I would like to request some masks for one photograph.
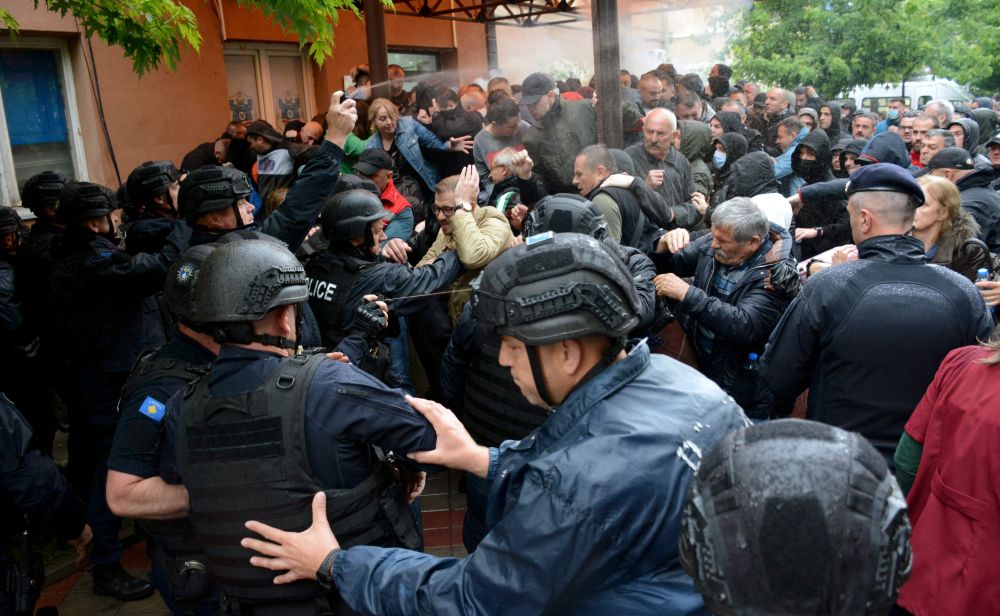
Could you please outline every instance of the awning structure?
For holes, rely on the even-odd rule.
[[[510,22],[522,26],[549,25],[578,21],[575,8],[576,0],[525,0],[521,1],[471,0],[398,0],[393,3],[397,14],[480,23]]]

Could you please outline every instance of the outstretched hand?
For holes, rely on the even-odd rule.
[[[243,547],[267,556],[254,556],[249,560],[252,565],[270,570],[286,572],[274,578],[274,584],[285,584],[305,579],[316,580],[317,571],[329,552],[340,547],[333,533],[326,516],[326,494],[319,491],[314,497],[312,503],[312,525],[304,531],[297,533],[283,531],[256,521],[248,521],[245,525],[247,529],[265,539],[244,538],[240,543]]]
[[[470,472],[482,478],[486,478],[489,468],[489,448],[477,445],[461,423],[453,413],[442,405],[429,400],[406,396],[406,401],[416,410],[425,416],[436,432],[436,448],[429,451],[408,453],[407,457],[420,464],[437,465]]]

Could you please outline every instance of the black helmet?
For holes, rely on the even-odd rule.
[[[321,218],[321,228],[324,236],[329,242],[344,241],[359,237],[365,234],[371,222],[387,217],[389,214],[384,208],[379,197],[364,189],[352,189],[334,194],[329,198],[322,209]]]
[[[65,225],[89,218],[94,218],[108,215],[117,208],[115,193],[110,189],[104,186],[87,182],[70,182],[64,186],[59,196],[59,205],[57,211],[57,219]]]
[[[475,315],[481,323],[494,328],[498,334],[511,336],[530,346],[541,345],[591,334],[604,334],[615,339],[623,338],[638,322],[638,298],[631,275],[621,260],[602,242],[580,233],[548,233],[528,237],[525,243],[507,251],[488,265],[484,271],[475,298]]]
[[[126,190],[129,201],[135,205],[150,205],[154,197],[168,193],[170,187],[179,177],[179,172],[171,161],[147,161],[135,168],[128,177],[126,183]],[[171,210],[175,209],[171,203]]]
[[[192,327],[198,319],[194,298],[195,287],[200,268],[206,259],[217,247],[213,244],[203,244],[191,247],[182,254],[169,270],[166,277],[163,290],[164,303],[167,310],[180,322]]]
[[[181,216],[192,222],[203,214],[231,207],[236,208],[239,201],[248,197],[253,190],[245,174],[234,168],[215,165],[207,165],[192,171],[181,184],[178,196],[178,208]],[[241,219],[237,211],[237,220]]]
[[[358,175],[348,173],[344,173],[339,176],[338,180],[334,186],[333,193],[334,194],[353,189],[362,189],[371,192],[377,196],[381,194],[374,182]]]
[[[5,235],[11,233],[20,232],[22,229],[22,222],[20,216],[14,208],[10,207],[0,207],[0,235]]]
[[[608,227],[601,209],[591,201],[579,195],[561,193],[545,197],[539,201],[524,220],[523,232],[526,237],[549,231],[556,233],[574,232],[592,236],[600,241],[608,236]]]
[[[242,240],[223,244],[210,254],[201,267],[196,286],[196,313],[200,322],[223,323],[248,323],[262,319],[271,309],[304,301],[308,298],[306,274],[303,267],[290,251],[276,242],[260,240]]]
[[[42,210],[47,207],[57,207],[59,200],[59,195],[64,186],[71,181],[68,177],[62,174],[50,171],[44,171],[29,178],[21,191],[22,204],[38,216],[42,217]]]
[[[911,568],[910,528],[904,497],[881,456],[861,435],[814,422],[792,419],[764,423],[728,434],[707,453],[695,475],[683,515],[679,559],[713,614],[809,614],[852,615],[884,613],[891,607]]]

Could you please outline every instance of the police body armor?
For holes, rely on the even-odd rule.
[[[352,489],[325,490],[315,478],[308,460],[304,423],[306,396],[313,376],[326,355],[298,355],[282,362],[267,381],[253,391],[227,396],[212,396],[207,378],[193,385],[185,395],[179,442],[179,462],[190,499],[190,515],[198,540],[206,552],[214,578],[228,599],[250,602],[292,602],[313,598],[327,593],[317,582],[301,581],[285,585],[273,585],[273,572],[249,565],[252,552],[240,546],[240,541],[247,533],[243,524],[250,518],[293,533],[310,527],[312,495],[323,489],[327,495],[327,515],[333,530],[342,546],[369,545],[415,549],[421,544],[404,492],[388,463],[379,463],[370,476]]]
[[[343,322],[348,300],[355,283],[365,270],[379,265],[378,261],[368,261],[326,250],[312,257],[306,267],[308,281],[309,303],[320,329],[322,341],[329,349],[335,348],[349,333]],[[385,383],[391,360],[389,347],[384,342],[375,342],[357,366]],[[391,316],[389,334],[399,329],[395,318]]]
[[[192,526],[189,517],[170,520],[136,520],[137,524],[153,539],[153,558],[158,560],[167,574],[176,601],[194,601],[206,597],[210,584],[210,573],[207,568],[204,550],[194,539]],[[141,357],[136,364],[123,391],[122,399],[130,397],[133,392],[144,390],[152,381],[171,380],[181,382],[186,386],[207,374],[209,370],[208,365],[196,365],[176,359],[157,358],[154,351]]]
[[[465,401],[463,422],[477,443],[494,448],[504,441],[523,438],[545,421],[549,415],[548,411],[532,405],[523,395],[511,377],[510,370],[499,365],[500,337],[488,331],[486,326],[480,323],[476,327],[476,346],[478,351],[467,372],[464,391]]]

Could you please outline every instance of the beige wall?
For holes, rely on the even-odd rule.
[[[131,63],[119,48],[106,46],[98,38],[93,40],[94,57],[109,131],[123,179],[136,166],[146,160],[169,159],[179,163],[186,152],[221,133],[229,119],[225,67],[223,57],[223,27],[211,0],[183,0],[196,14],[203,40],[199,54],[186,48],[175,73],[162,70],[139,78],[132,72]],[[69,48],[81,129],[90,180],[112,186],[118,185],[98,117],[96,100],[85,59],[86,41],[78,32],[74,18],[63,18],[43,8],[35,10],[33,0],[4,0],[4,6],[20,23],[23,37],[43,36],[65,38]],[[482,25],[393,15],[385,16],[388,45],[457,50],[460,80],[464,83],[486,75],[485,29]],[[317,110],[325,110],[330,92],[342,85],[342,76],[357,64],[367,62],[364,24],[352,15],[345,13],[336,29],[335,57],[327,59],[322,67],[315,67],[313,77]],[[222,0],[226,41],[296,42],[258,12],[239,8],[234,0]]]

